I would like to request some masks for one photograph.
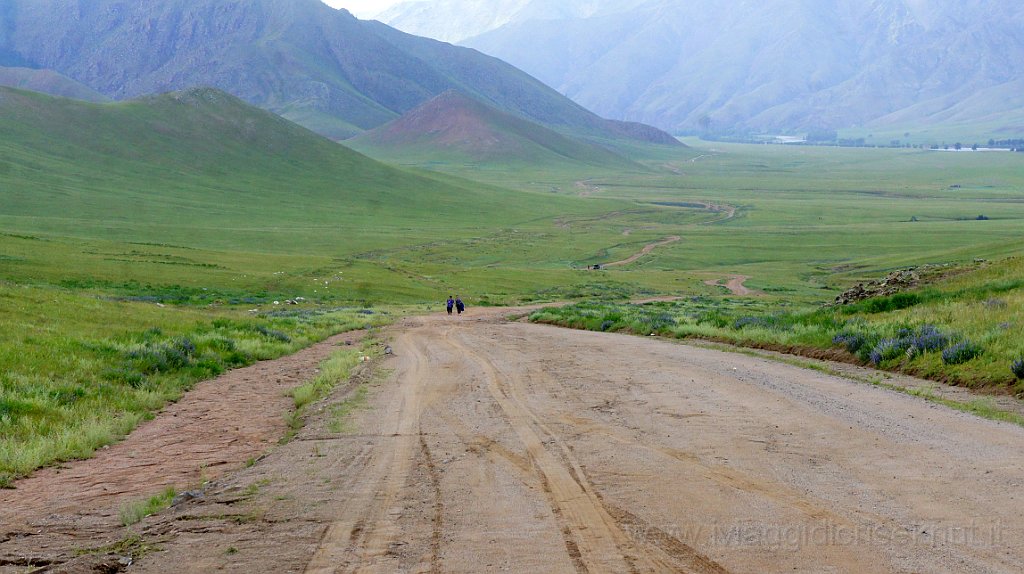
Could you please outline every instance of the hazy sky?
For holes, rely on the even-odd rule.
[[[375,16],[389,7],[404,0],[324,0],[325,3],[336,8],[345,8],[360,18],[370,18]]]

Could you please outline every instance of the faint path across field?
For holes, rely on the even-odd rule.
[[[604,264],[601,265],[605,268],[623,266],[630,264],[651,253],[654,249],[680,241],[683,239],[679,236],[672,236],[663,240],[644,246],[641,251],[623,260]]]

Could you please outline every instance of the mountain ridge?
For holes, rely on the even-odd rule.
[[[959,114],[967,122],[1003,115],[1007,126],[1016,125],[1019,107],[994,95],[1012,93],[1013,82],[1024,78],[1024,34],[1024,4],[986,0],[934,2],[919,0],[775,0],[740,2],[727,0],[641,0],[622,11],[595,1],[599,10],[587,17],[520,17],[462,42],[466,45],[507,60],[602,116],[646,123],[674,133],[790,133],[819,128],[878,127],[931,125],[940,111],[970,100],[985,106],[974,113],[962,108]],[[437,10],[458,19],[459,5],[475,6],[475,0],[437,0]],[[400,13],[388,14],[389,21],[400,23]],[[472,24],[471,12],[465,16],[464,25]],[[989,93],[984,102],[976,96]],[[526,0],[506,0],[505,5]]]
[[[360,21],[344,10],[334,10],[317,0],[239,0],[228,4],[220,0],[145,0],[129,3],[118,0],[8,0],[0,14],[0,54],[35,68],[52,69],[117,100],[199,86],[209,86],[221,89],[335,139],[344,139],[387,122],[452,87],[470,92],[498,108],[556,128],[594,137],[628,137],[609,123],[511,65],[476,51],[406,34],[374,22]]]

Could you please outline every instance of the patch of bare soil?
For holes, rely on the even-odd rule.
[[[290,443],[275,449],[254,466],[226,475],[199,497],[141,522],[136,531],[151,548],[128,571],[179,574],[183,572],[565,572],[811,573],[830,572],[1020,572],[1024,557],[1024,498],[1018,495],[1024,470],[1024,428],[982,419],[875,386],[754,357],[649,338],[571,330],[507,321],[509,309],[473,309],[462,317],[432,316],[406,320],[391,331],[394,354],[375,366],[360,387],[341,389],[315,408],[305,429]]]
[[[142,425],[121,443],[100,449],[93,458],[41,470],[15,484],[15,489],[0,491],[0,565],[63,564],[85,549],[103,546],[121,538],[120,507],[173,486],[183,491],[237,469],[247,460],[261,456],[278,441],[286,430],[284,415],[294,406],[286,392],[315,376],[319,364],[339,345],[356,344],[365,334],[357,331],[339,335],[287,357],[235,370],[199,384],[177,402],[166,407],[156,418]]]
[[[743,284],[751,278],[743,275],[734,275],[727,279],[726,284],[722,284],[722,279],[705,280],[703,284],[715,287],[721,287],[726,289],[732,294],[738,296],[752,296],[761,295],[761,292],[748,288]]]

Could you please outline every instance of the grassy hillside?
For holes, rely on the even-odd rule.
[[[546,165],[570,163],[641,171],[642,167],[602,147],[558,133],[543,126],[503,112],[455,91],[448,91],[391,122],[344,143],[377,158],[400,162],[431,161],[463,162],[478,165],[524,165],[534,169]]]
[[[432,227],[454,236],[476,234],[481,221],[506,225],[537,216],[525,197],[483,186],[416,175],[385,166],[216,90],[197,90],[117,104],[94,105],[4,89],[0,93],[0,127],[5,133],[0,171],[5,175],[4,202],[0,223],[5,229],[249,251],[332,254],[386,246],[405,239],[393,230],[416,226],[418,234]],[[424,217],[433,212],[458,209],[460,216],[455,222],[436,223]]]

